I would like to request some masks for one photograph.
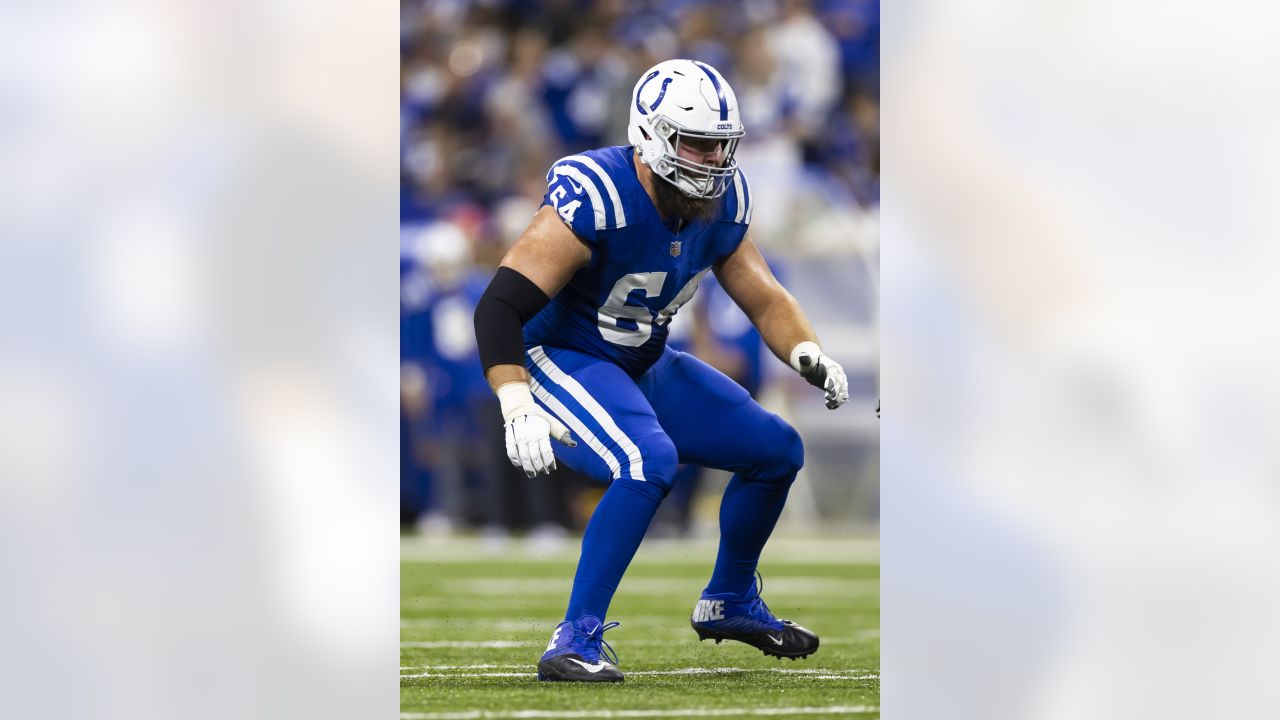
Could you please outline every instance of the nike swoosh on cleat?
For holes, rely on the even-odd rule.
[[[776,645],[781,646],[784,642],[784,638],[775,638],[769,635],[765,635]]]
[[[604,662],[600,662],[592,664],[589,664],[575,658],[565,658],[578,664],[591,673],[598,673],[609,665]]]

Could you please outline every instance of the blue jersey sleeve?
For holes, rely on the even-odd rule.
[[[604,167],[586,155],[575,155],[564,158],[553,165],[547,175],[548,187],[542,204],[552,206],[577,236],[593,248],[599,242],[601,231],[625,227],[625,213],[617,186]]]

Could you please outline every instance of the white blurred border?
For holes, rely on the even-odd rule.
[[[0,10],[0,364],[0,667],[0,717],[188,718],[394,718],[398,704],[398,456],[397,451],[398,7],[359,4],[126,0],[112,3],[10,3]]]
[[[1277,388],[1280,226],[1273,199],[1278,181],[1276,9],[1252,3],[989,2],[885,4],[883,27],[883,423],[882,427],[883,699],[885,718],[1272,718],[1280,716],[1275,650],[1280,644],[1280,393]]]

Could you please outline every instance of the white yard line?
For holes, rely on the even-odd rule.
[[[463,612],[479,610],[542,615],[563,609],[568,595],[566,591],[562,594],[532,594],[524,597],[502,596],[421,596],[401,599],[401,611]],[[870,610],[878,608],[879,592],[829,594],[811,594],[773,593],[767,590],[766,594],[787,600],[765,598],[775,613],[796,612],[806,609],[847,611],[851,609]],[[699,594],[695,593],[663,593],[675,604],[692,608]],[[874,600],[875,605],[866,604],[866,600]],[[641,592],[632,595],[647,596]],[[625,590],[620,596],[626,596]]]
[[[542,644],[531,641],[513,641],[501,640],[479,641],[453,641],[419,641],[401,642],[400,647],[405,648],[492,648],[498,649],[507,648],[525,647]]]
[[[762,672],[811,677],[817,679],[864,680],[879,679],[879,673],[863,670],[815,669],[767,668],[746,668],[728,667],[722,668],[690,667],[668,670],[624,671],[624,675],[635,676],[691,675]],[[531,668],[524,672],[477,672],[453,673],[431,672],[408,674],[400,674],[401,680],[431,677],[467,678],[474,677],[533,677],[537,673]],[[403,668],[401,669],[456,669],[514,667],[528,667],[530,666],[490,665],[478,665],[474,666],[424,666],[420,668]]]
[[[442,678],[532,678],[536,677],[536,672],[483,672],[479,673],[428,673],[402,674],[399,679]],[[806,676],[812,679],[839,680],[879,680],[879,675],[850,675],[824,674],[820,675]],[[704,673],[684,673],[668,671],[632,671],[624,673],[628,677],[640,675],[674,675],[681,674],[696,675],[722,673],[724,671],[708,671]]]
[[[467,711],[459,712],[425,713],[411,712],[401,713],[401,720],[515,720],[529,718],[634,718],[743,716],[868,714],[880,712],[878,706],[856,705],[852,706],[745,708],[696,708],[672,710],[649,709],[568,711],[563,710]]]
[[[563,613],[558,615],[532,616],[519,619],[503,618],[402,618],[400,622],[402,629],[428,628],[433,629],[454,627],[474,632],[478,630],[503,632],[518,631],[549,632],[563,620]],[[688,617],[677,612],[672,614],[627,615],[624,619],[627,625],[633,627],[638,625],[657,626],[688,627]]]
[[[745,672],[766,671],[790,674],[817,674],[830,673],[834,674],[869,673],[873,671],[854,669],[773,668],[737,668],[733,667],[719,668],[689,667],[674,670],[656,671],[632,671],[644,674],[688,674],[702,672]],[[512,664],[500,664],[479,663],[475,664],[402,666],[399,670],[462,670],[485,669],[508,669],[531,668],[532,663]]]
[[[436,665],[414,666],[401,666],[400,671],[411,670],[444,670],[485,669],[514,668],[526,668],[531,666],[528,662],[521,664],[478,664],[456,665]]]
[[[420,628],[435,629],[455,627],[472,631],[479,629],[502,632],[519,631],[549,631],[562,621],[562,617],[547,617],[542,619],[528,620],[473,619],[417,618],[405,618],[400,621],[401,629],[416,629]],[[629,621],[642,623],[647,621],[633,620]]]
[[[809,675],[820,677],[829,674],[843,677],[850,676],[855,673],[859,673],[858,679],[879,679],[880,676],[878,672],[862,670],[817,669],[779,668],[765,668],[764,671],[771,672],[776,672],[784,674]]]

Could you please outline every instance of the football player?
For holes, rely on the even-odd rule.
[[[848,400],[848,384],[841,366],[823,353],[801,308],[773,275],[747,232],[752,216],[750,187],[733,156],[744,131],[734,91],[717,70],[701,62],[671,59],[641,75],[630,97],[629,144],[569,156],[552,165],[542,206],[506,256],[477,307],[475,324],[482,365],[502,407],[508,459],[531,476],[556,469],[558,461],[609,485],[588,523],[564,622],[557,626],[537,667],[540,680],[622,681],[617,661],[601,634],[618,623],[604,622],[610,601],[681,461],[733,472],[720,508],[721,539],[712,575],[690,619],[699,638],[740,640],[776,657],[806,657],[819,647],[815,633],[770,613],[755,582],[757,563],[804,459],[801,438],[787,423],[760,407],[743,388],[696,358],[665,347],[668,324],[710,270],[753,323],[772,352],[824,392],[827,408],[835,409]]]

